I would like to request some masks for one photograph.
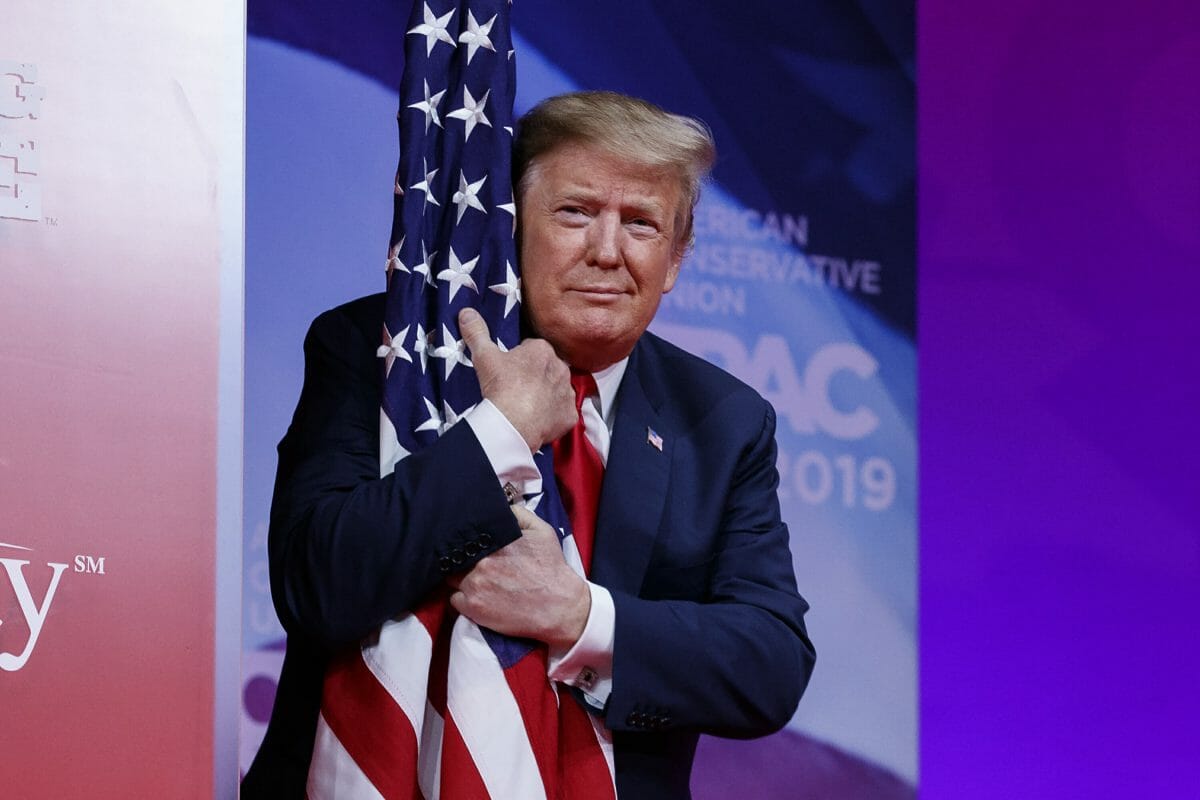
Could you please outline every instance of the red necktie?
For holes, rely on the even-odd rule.
[[[590,569],[594,540],[594,532],[604,468],[598,453],[586,436],[582,408],[584,399],[599,392],[591,374],[572,370],[571,378],[578,418],[573,429],[553,443],[554,468],[563,503],[572,527],[574,539],[586,574]]]
[[[576,397],[577,420],[573,429],[553,443],[554,469],[562,500],[572,527],[573,535],[585,573],[589,572],[593,550],[595,525],[604,468],[598,453],[586,436],[582,410],[583,401],[590,395],[598,393],[596,383],[590,374],[572,370],[571,381]],[[605,759],[596,742],[596,736],[588,713],[564,691],[559,696],[559,776],[561,797],[573,800],[614,800],[612,779]]]

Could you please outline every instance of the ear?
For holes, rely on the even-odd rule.
[[[689,214],[686,225],[676,237],[672,245],[671,259],[664,284],[663,294],[671,291],[678,277],[683,260],[692,243],[692,235],[693,217]]]
[[[663,294],[670,292],[675,284],[680,271],[683,258],[683,253],[679,248],[675,248],[672,254],[670,263],[666,274],[664,283]]]

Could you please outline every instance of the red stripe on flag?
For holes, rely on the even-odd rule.
[[[449,605],[450,588],[443,585],[431,593],[424,602],[413,611],[413,615],[423,624],[432,639],[436,639],[438,630],[441,626],[447,614],[451,615],[450,623],[453,621],[453,613]]]
[[[446,712],[444,719],[442,759],[440,779],[440,797],[450,800],[491,800],[482,778],[451,714]]]
[[[563,797],[573,800],[616,800],[612,776],[588,712],[584,710],[564,686],[560,691],[559,736],[559,752],[560,784]]]
[[[322,713],[330,729],[367,778],[387,800],[418,800],[422,798],[417,779],[417,742],[410,720],[369,670],[359,652],[355,651],[331,664],[325,677],[322,701]]]
[[[546,646],[538,646],[504,671],[504,675],[519,709],[548,798],[558,798],[558,703],[547,675]]]

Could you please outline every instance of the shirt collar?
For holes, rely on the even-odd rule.
[[[592,374],[597,386],[599,394],[599,411],[607,427],[612,428],[615,405],[615,397],[628,364],[629,356],[603,369]]]

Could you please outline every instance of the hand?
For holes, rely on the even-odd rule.
[[[557,535],[551,526],[523,507],[515,505],[512,509],[522,531],[520,538],[482,559],[467,573],[449,578],[448,582],[456,591],[450,596],[450,603],[457,611],[479,625],[507,635],[530,638],[545,642],[553,648],[568,650],[582,634],[590,612],[591,596],[586,581],[566,564]]]
[[[537,451],[543,444],[556,440],[572,428],[578,419],[568,365],[557,357],[549,343],[541,339],[527,339],[508,352],[501,351],[491,339],[487,324],[474,309],[464,308],[458,318],[462,338],[469,348],[483,397],[491,401],[526,441],[532,451]]]

